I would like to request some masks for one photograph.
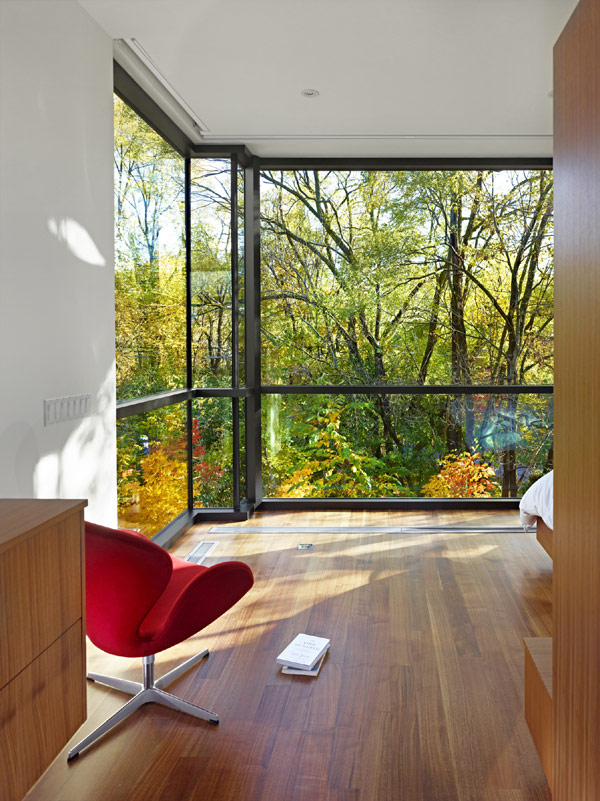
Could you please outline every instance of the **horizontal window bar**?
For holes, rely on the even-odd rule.
[[[211,521],[234,522],[240,522],[248,520],[251,515],[252,511],[248,509],[243,509],[239,511],[235,511],[232,507],[225,508],[211,507],[194,509],[194,523],[203,523]]]
[[[319,394],[330,395],[334,394],[343,395],[392,395],[396,394],[417,395],[454,395],[487,394],[498,395],[521,394],[553,394],[554,390],[553,385],[549,384],[535,385],[368,385],[312,385],[263,385],[260,389],[261,394],[294,395]]]
[[[512,158],[508,157],[486,158],[320,158],[263,158],[259,157],[258,164],[260,170],[358,170],[362,171],[379,170],[404,171],[450,171],[461,170],[552,169],[552,158],[546,157]]]
[[[251,396],[253,393],[252,389],[247,387],[239,387],[233,388],[229,387],[221,388],[195,388],[192,390],[194,398],[211,397],[219,397],[242,398]]]
[[[193,390],[185,389],[165,392],[137,399],[119,402],[117,403],[116,412],[117,419],[122,419],[185,401],[194,397]]]
[[[223,144],[216,143],[205,145],[192,145],[190,149],[190,154],[191,158],[225,158],[235,156],[242,166],[250,166],[252,159],[252,154],[248,148],[242,144]]]
[[[519,498],[492,498],[488,499],[440,498],[435,498],[329,498],[321,499],[273,498],[263,499],[256,507],[256,511],[287,511],[300,510],[307,511],[357,509],[392,510],[400,511],[413,510],[467,509],[494,510],[507,510],[519,509]]]
[[[196,398],[209,397],[219,397],[242,398],[252,395],[252,391],[249,387],[229,388],[216,387],[218,388],[198,388],[168,391],[154,395],[132,400],[117,402],[116,413],[117,419],[122,419]]]

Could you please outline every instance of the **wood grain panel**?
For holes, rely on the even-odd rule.
[[[548,527],[541,518],[538,517],[536,524],[536,537],[538,541],[552,559],[553,530]]]
[[[549,789],[523,714],[523,637],[548,636],[551,623],[551,571],[547,557],[530,534],[454,532],[397,534],[358,531],[308,535],[288,533],[287,526],[318,525],[518,525],[518,513],[324,513],[270,513],[258,515],[249,523],[281,526],[276,532],[263,534],[210,532],[199,526],[176,545],[176,554],[184,557],[201,538],[220,542],[207,564],[235,557],[247,562],[255,573],[256,585],[233,609],[193,639],[157,656],[157,676],[206,646],[211,650],[208,659],[173,685],[170,691],[221,714],[218,727],[149,704],[68,766],[63,752],[28,796],[28,801],[201,801],[399,801],[550,801]],[[284,645],[300,630],[332,637],[331,649],[317,680],[282,675],[274,660]],[[88,688],[90,717],[79,738],[115,711],[125,700],[123,695],[92,684]],[[89,646],[88,669],[140,680],[140,661],[110,657]],[[313,551],[297,551],[298,541],[313,541]]]
[[[545,772],[550,788],[552,788],[553,775],[552,720],[552,638],[526,638],[524,642],[525,662],[525,717]]]
[[[74,511],[71,503],[71,514],[31,536],[13,538],[13,547],[7,547],[0,553],[0,643],[10,643],[10,647],[0,648],[0,688],[53,642],[83,614],[82,595],[82,516]]]
[[[555,47],[554,131],[555,155],[555,461],[554,616],[555,638],[553,656],[554,743],[554,801],[597,801],[600,797],[600,491],[600,410],[600,105],[600,4],[592,0],[581,1]]]
[[[34,499],[0,499],[0,552],[8,547],[14,547],[15,542],[34,535],[51,524],[55,524],[77,511],[82,511],[87,504],[85,500],[78,501],[55,499],[50,500]]]
[[[84,666],[81,648],[81,622],[78,621],[0,692],[0,730],[2,734],[2,744],[0,748],[0,801],[19,801],[86,717],[80,690]]]

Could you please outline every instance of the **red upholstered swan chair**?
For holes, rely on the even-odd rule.
[[[218,715],[172,695],[163,689],[208,654],[207,649],[191,658],[159,679],[154,681],[154,655],[190,637],[230,609],[253,585],[253,575],[249,567],[241,562],[230,561],[207,567],[187,562],[172,556],[159,546],[138,533],[86,523],[86,600],[87,634],[94,644],[108,653],[128,657],[142,656],[143,666],[143,683],[90,673],[88,678],[133,695],[132,699],[69,752],[68,761],[146,702],[155,702],[214,723],[218,723]]]

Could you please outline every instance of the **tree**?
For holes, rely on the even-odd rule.
[[[129,398],[183,386],[185,380],[185,258],[183,232],[183,159],[124,103],[115,98],[115,257],[117,390],[119,398]]]
[[[552,326],[551,174],[544,172],[400,173],[294,172],[265,173],[263,199],[263,358],[268,382],[301,383],[337,382],[362,384],[411,383],[520,383],[551,380]],[[456,452],[480,449],[472,395],[456,394],[446,408],[445,447]],[[405,446],[393,421],[391,397],[384,394],[375,397],[386,451],[403,450]],[[504,495],[517,492],[516,449],[504,448],[502,470]],[[490,395],[485,422],[496,413],[497,405]],[[511,398],[511,419],[517,421],[518,397]]]
[[[263,383],[355,384],[356,396],[288,396],[280,409],[285,431],[276,449],[271,441],[274,407],[265,401],[265,485],[270,493],[334,496],[420,494],[447,455],[474,454],[497,472],[505,496],[515,495],[533,472],[552,464],[550,409],[543,398],[465,393],[410,395],[385,392],[387,384],[448,385],[545,383],[552,381],[552,175],[545,171],[264,171],[261,194],[261,319]],[[118,398],[134,398],[184,386],[187,378],[183,159],[119,100],[115,104],[116,330]],[[230,386],[235,337],[232,284],[231,161],[206,158],[191,161],[191,380],[198,386]],[[138,497],[154,460],[169,474],[172,449],[185,430],[184,407],[120,420],[119,483],[121,509],[130,509],[133,487]],[[196,504],[231,504],[231,404],[217,400],[194,403],[193,481]],[[361,396],[363,385],[381,386],[383,391]]]
[[[440,471],[423,486],[422,494],[429,497],[466,498],[480,498],[497,496],[499,488],[495,478],[494,468],[481,460],[480,454],[476,453],[465,452],[459,455],[449,454],[443,458],[440,465]]]

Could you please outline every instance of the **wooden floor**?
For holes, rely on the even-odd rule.
[[[218,539],[219,545],[206,564],[236,557],[248,563],[255,573],[256,585],[237,606],[190,641],[157,657],[157,675],[207,646],[211,656],[170,688],[175,694],[219,712],[221,723],[216,727],[154,705],[146,706],[68,766],[65,750],[27,797],[29,801],[374,801],[550,801],[551,797],[523,716],[523,638],[551,634],[551,560],[530,533],[372,533],[286,534],[286,526],[518,525],[518,513],[355,513],[267,513],[255,516],[247,525],[281,526],[276,533],[235,533],[206,534],[209,526],[197,526],[173,550],[182,557],[200,539]],[[274,662],[278,652],[300,631],[332,638],[331,650],[317,680],[282,676]],[[89,685],[89,718],[74,742],[115,711],[126,698],[116,691]],[[88,668],[139,680],[140,669],[136,661],[107,657],[88,644]],[[312,551],[298,551],[297,543],[313,541]]]

